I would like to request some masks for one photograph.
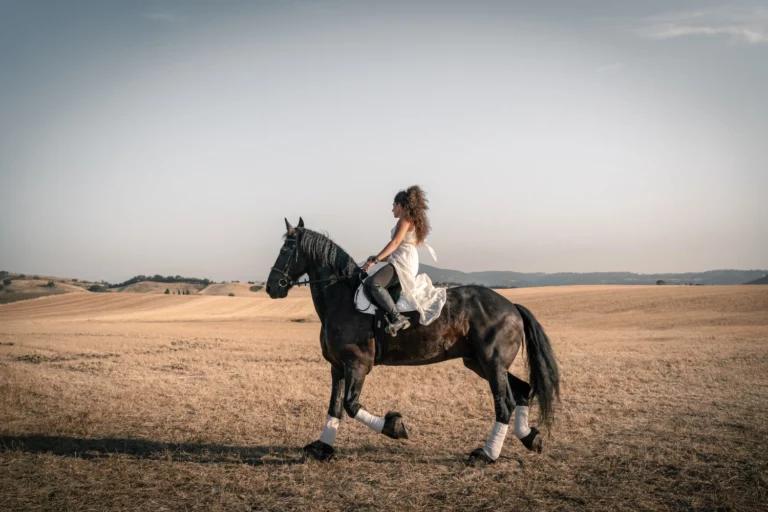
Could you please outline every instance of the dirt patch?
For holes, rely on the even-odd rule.
[[[185,374],[189,373],[190,369],[187,365],[179,363],[174,363],[157,367],[156,366],[156,371],[180,374]]]
[[[192,341],[178,340],[170,342],[170,348],[178,350],[183,350],[187,349],[191,350],[198,349],[208,349],[212,348],[212,344],[210,343],[199,341]]]
[[[63,362],[68,361],[96,359],[106,359],[115,357],[119,357],[119,354],[97,354],[91,353],[52,355],[54,356],[49,356],[35,353],[22,355],[15,358],[16,361],[34,364]]]
[[[45,356],[38,354],[25,354],[27,355],[22,355],[15,358],[16,361],[21,362],[35,364],[66,361],[70,359],[62,356]]]
[[[64,363],[56,364],[54,366],[61,369],[71,371],[90,374],[102,373],[108,368],[103,361],[73,361]]]

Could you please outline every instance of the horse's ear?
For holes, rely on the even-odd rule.
[[[289,235],[293,234],[293,233],[295,230],[287,220],[287,218],[284,218],[285,221],[287,233]]]
[[[300,217],[297,228],[303,228],[304,226],[304,222],[302,218]]]

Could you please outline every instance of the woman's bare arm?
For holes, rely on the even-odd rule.
[[[393,238],[377,256],[379,261],[383,261],[400,245],[406,234],[411,226],[411,222],[406,219],[399,219]]]

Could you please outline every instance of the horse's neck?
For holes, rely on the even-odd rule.
[[[311,284],[310,289],[313,302],[316,312],[321,321],[324,322],[326,307],[326,300],[322,288],[322,283]],[[310,280],[313,281],[326,278],[322,276],[326,273],[325,269],[318,269],[313,265],[308,269],[307,274]],[[328,270],[327,273],[331,273]]]
[[[329,299],[336,301],[339,300],[353,300],[354,290],[345,279],[335,283],[317,283],[311,285],[311,293],[315,309],[321,321],[324,322],[328,306]],[[308,278],[313,281],[318,280],[330,279],[335,273],[329,268],[310,263],[310,267],[307,271]]]

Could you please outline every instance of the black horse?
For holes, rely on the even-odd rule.
[[[323,356],[331,365],[332,391],[326,424],[321,439],[304,447],[304,457],[325,460],[332,458],[336,430],[344,409],[349,416],[366,424],[374,430],[395,439],[409,437],[400,413],[390,412],[382,419],[365,411],[359,400],[365,378],[375,365],[421,365],[462,358],[464,365],[489,382],[494,401],[496,422],[487,444],[471,452],[469,462],[494,462],[499,454],[513,409],[515,413],[515,434],[529,450],[542,451],[542,438],[537,429],[528,427],[528,400],[538,399],[542,423],[552,424],[554,399],[559,396],[559,376],[557,364],[548,339],[539,323],[527,309],[482,286],[462,286],[447,290],[447,301],[438,319],[428,326],[415,322],[412,327],[384,340],[385,349],[378,355],[373,316],[358,312],[354,305],[355,292],[365,275],[348,253],[324,235],[305,228],[302,218],[295,229],[287,220],[284,242],[267,282],[266,291],[271,298],[284,298],[300,276],[308,274],[314,306],[321,322],[320,340]],[[523,344],[527,347],[530,384],[512,375],[508,370]]]

